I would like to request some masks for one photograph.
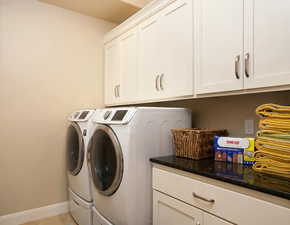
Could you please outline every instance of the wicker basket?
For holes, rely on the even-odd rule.
[[[183,157],[193,159],[200,159],[209,158],[214,156],[213,145],[213,140],[214,136],[227,136],[227,130],[213,130],[193,128],[188,128],[186,129],[172,129],[171,131],[173,135],[173,142],[175,146],[175,153],[177,157]]]

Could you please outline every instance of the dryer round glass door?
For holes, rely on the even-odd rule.
[[[81,130],[77,124],[72,122],[68,129],[67,138],[67,157],[68,169],[70,173],[74,176],[76,176],[80,171],[82,167],[84,159],[84,143]]]
[[[93,134],[90,140],[88,148],[88,157],[90,173],[94,186],[101,194],[108,196],[113,195],[117,190],[121,182],[123,174],[123,156],[121,147],[117,138],[115,134],[112,129],[107,126],[103,125],[98,125]]]

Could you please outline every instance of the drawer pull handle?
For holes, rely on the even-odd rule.
[[[214,203],[216,201],[213,199],[209,199],[196,194],[194,191],[192,194],[194,198],[196,198],[210,203]]]

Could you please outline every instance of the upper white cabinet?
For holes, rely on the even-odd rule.
[[[135,100],[137,99],[137,78],[137,46],[138,36],[137,29],[132,29],[122,35],[118,38],[106,44],[104,49],[105,61],[105,104],[109,105],[114,104],[118,104]]]
[[[138,82],[140,89],[140,95],[142,99],[148,99],[159,98],[160,94],[160,87],[159,83],[160,79],[162,64],[162,53],[161,38],[162,32],[161,25],[159,21],[160,14],[156,14],[139,25],[139,42],[138,73],[139,77]]]
[[[245,88],[257,88],[281,85],[290,84],[290,34],[290,1],[281,1],[278,5],[276,0],[245,0],[245,50],[244,54],[246,55],[245,62],[245,72],[247,73],[245,77]]]
[[[288,59],[290,58],[290,18],[289,14],[290,6],[290,1],[284,1],[279,4],[274,0],[235,0],[237,1],[225,0],[216,1],[208,0],[197,0],[196,8],[197,20],[197,57],[196,61],[197,81],[197,94],[215,93],[245,89],[262,88],[274,86],[286,85],[290,85],[290,64]]]
[[[104,81],[105,85],[105,104],[113,104],[118,103],[120,94],[120,46],[118,41],[114,40],[113,41],[106,44],[104,48],[104,69],[105,77]]]
[[[278,5],[276,0],[193,0],[156,0],[127,21],[116,28],[105,37],[105,105],[139,103],[149,101],[170,100],[183,98],[215,95],[227,95],[227,93],[241,93],[278,90],[284,90],[290,87],[290,65],[289,61],[290,55],[290,1],[280,1]]]
[[[128,102],[133,101],[138,99],[138,76],[137,72],[138,46],[138,35],[137,28],[134,28],[121,36],[119,40],[120,48],[120,85],[119,89],[120,101],[124,102]]]
[[[243,50],[243,4],[244,0],[221,0],[217,1],[209,0],[196,0],[197,25],[196,29],[197,35],[197,56],[196,60],[197,78],[197,94],[237,90],[243,89],[243,76],[242,72]]]
[[[161,41],[162,51],[162,58],[161,63],[163,63],[160,77],[160,88],[166,98],[185,96],[193,95],[194,90],[193,61],[193,55],[194,51],[193,42],[193,5],[192,0],[177,0],[162,11],[163,16],[160,22],[162,29]]]
[[[192,7],[192,0],[177,0],[162,10],[139,25],[139,32],[140,38],[139,45],[140,49],[139,66],[139,80],[140,94],[145,99],[169,98],[189,95],[193,95],[193,30]]]

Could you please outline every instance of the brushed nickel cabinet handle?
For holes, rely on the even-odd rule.
[[[163,90],[164,90],[163,82],[164,74],[161,74],[160,79],[160,89]]]
[[[158,85],[158,81],[160,76],[161,75],[156,76],[155,83],[155,87],[158,92],[160,90]]]
[[[248,79],[250,77],[249,72],[249,63],[250,55],[251,54],[247,53],[245,55],[245,75]]]
[[[199,195],[194,192],[192,194],[194,198],[196,198],[210,203],[214,203],[216,201],[214,199],[210,199],[203,197]]]
[[[114,89],[114,96],[117,97],[117,86],[115,86]]]
[[[235,57],[235,75],[237,79],[240,79],[239,73],[239,69],[240,55],[239,55]]]
[[[120,97],[120,85],[117,85],[117,97]]]

